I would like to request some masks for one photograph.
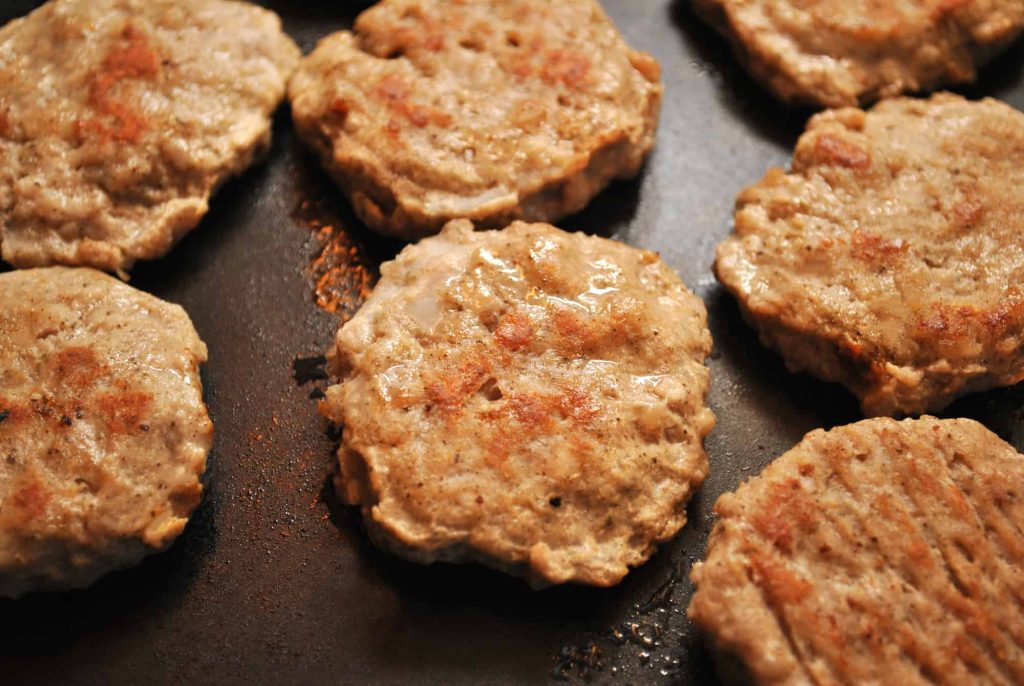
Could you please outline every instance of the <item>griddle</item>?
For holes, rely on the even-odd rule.
[[[702,638],[684,617],[690,594],[689,569],[703,556],[716,497],[756,473],[810,430],[861,419],[854,399],[841,388],[787,372],[777,357],[762,348],[710,271],[715,244],[729,234],[734,194],[773,165],[785,165],[809,112],[787,109],[770,98],[739,68],[723,42],[695,18],[685,0],[605,0],[605,6],[631,44],[652,52],[662,64],[666,95],[656,151],[639,180],[615,184],[563,227],[608,236],[657,251],[707,303],[714,341],[710,402],[719,422],[706,443],[712,472],[689,506],[690,523],[681,534],[613,590],[564,587],[534,593],[518,580],[476,566],[414,565],[377,551],[367,542],[356,512],[337,503],[329,484],[338,437],[317,413],[316,398],[325,386],[319,355],[327,349],[342,317],[372,284],[377,266],[401,247],[370,235],[293,134],[286,105],[275,118],[273,147],[266,161],[221,189],[203,223],[166,258],[136,267],[130,283],[187,308],[211,353],[203,372],[205,394],[216,429],[203,502],[178,543],[132,570],[112,574],[88,590],[0,602],[0,684],[379,684],[442,685],[583,682],[617,684],[717,684]],[[347,26],[368,2],[266,2],[282,16],[287,30],[307,53],[320,37]],[[1024,389],[1017,387],[970,396],[942,414],[979,419],[1021,449]],[[965,90],[969,96],[994,95],[1024,108],[1024,46],[1018,44],[986,70],[980,83]],[[346,284],[336,314],[317,306],[313,289],[323,245],[318,236],[331,236],[332,280]],[[8,21],[40,3],[0,1],[0,21]]]

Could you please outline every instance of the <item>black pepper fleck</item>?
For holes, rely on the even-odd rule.
[[[554,497],[550,498],[549,502],[552,507],[556,507],[556,508],[561,506],[562,502],[561,498],[556,496],[557,497]]]
[[[62,415],[60,419],[60,423],[65,426],[71,426],[72,424],[72,419],[66,415]]]
[[[1,411],[0,412],[0,422],[2,422],[6,420],[10,415],[10,411],[6,409]]]

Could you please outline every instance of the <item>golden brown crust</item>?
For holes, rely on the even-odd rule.
[[[827,431],[817,430],[733,494],[722,495],[715,507],[719,520],[711,534],[706,559],[691,573],[697,589],[688,613],[721,650],[744,663],[756,684],[860,683],[936,684],[1014,684],[1024,680],[1024,527],[1024,457],[977,422],[926,417],[919,420],[872,419]]]
[[[382,279],[360,312],[338,333],[334,367],[342,382],[328,389],[323,411],[344,427],[338,487],[346,502],[361,506],[369,533],[380,546],[420,562],[476,560],[528,578],[537,586],[573,581],[602,586],[615,584],[686,523],[685,504],[708,470],[702,441],[714,422],[703,402],[710,382],[703,360],[711,348],[703,305],[654,254],[604,239],[564,233],[548,225],[516,223],[501,231],[475,232],[468,221],[450,223],[439,236],[425,239],[382,267]]]
[[[1024,8],[1018,0],[817,0],[694,0],[694,9],[730,41],[740,61],[759,80],[782,100],[831,107],[853,106],[907,93],[973,81],[978,68],[1011,43],[1024,29]]]
[[[596,1],[476,0],[461,3],[385,0],[359,16],[354,31],[328,35],[302,63],[288,87],[297,129],[349,197],[358,215],[374,230],[408,239],[436,233],[449,219],[468,218],[486,227],[502,227],[512,220],[551,221],[578,210],[613,179],[635,176],[652,146],[663,92],[656,60],[628,47]]]
[[[826,112],[812,119],[796,150],[790,173],[775,169],[738,196],[734,235],[719,246],[715,266],[716,276],[739,300],[745,315],[757,328],[764,343],[779,351],[790,368],[844,384],[859,397],[866,415],[889,415],[940,410],[962,393],[1016,383],[1024,377],[1024,197],[1017,191],[1024,178],[1024,114],[993,100],[974,102],[943,93],[927,100],[897,99],[880,104],[867,113],[852,108]]]
[[[206,214],[209,197],[222,182],[245,169],[269,145],[270,115],[284,96],[285,83],[300,56],[297,47],[281,32],[279,19],[268,11],[239,1],[209,0],[53,0],[31,14],[0,28],[0,246],[4,259],[20,268],[52,264],[85,265],[122,273],[137,260],[161,257]]]
[[[197,366],[206,359],[206,350],[183,310],[133,289],[106,275],[87,269],[46,268],[0,274],[0,596],[87,586],[109,570],[129,566],[145,555],[165,548],[181,533],[202,492],[200,480],[213,431],[202,398]]]

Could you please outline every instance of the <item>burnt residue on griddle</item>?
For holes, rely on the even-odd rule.
[[[370,294],[379,274],[377,265],[392,254],[395,247],[365,231],[331,182],[321,173],[301,165],[297,172],[302,177],[300,185],[304,193],[291,214],[292,219],[309,233],[311,242],[309,257],[303,268],[311,282],[315,303],[324,310],[340,316],[346,322]]]

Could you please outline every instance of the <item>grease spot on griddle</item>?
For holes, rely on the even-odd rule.
[[[635,604],[624,621],[611,627],[601,634],[586,636],[579,642],[563,647],[556,657],[552,675],[557,680],[590,682],[600,674],[614,675],[643,673],[650,670],[653,676],[671,677],[677,675],[681,660],[677,654],[686,625],[685,613],[675,598],[677,589],[683,577],[679,564],[673,566],[671,575],[643,602]]]

